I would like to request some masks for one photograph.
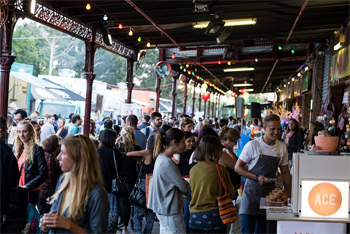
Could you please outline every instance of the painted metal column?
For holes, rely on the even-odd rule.
[[[207,100],[204,100],[204,115],[203,120],[206,119],[206,108]]]
[[[195,96],[196,83],[194,83],[193,88],[193,95],[192,102],[193,100],[192,105],[192,112],[191,116],[193,119],[194,116],[195,102],[196,99]]]
[[[0,113],[3,117],[7,118],[8,104],[9,82],[9,76],[11,67],[15,59],[15,56],[11,56],[12,46],[12,41],[13,31],[15,24],[17,20],[16,18],[12,16],[12,11],[8,10],[4,11],[2,9],[9,9],[8,3],[2,6],[1,11],[2,19],[4,18],[6,19],[3,23],[0,28],[0,64],[1,70],[0,93]]]
[[[134,60],[132,58],[128,58],[127,61],[127,90],[128,88],[127,94],[127,98],[126,103],[131,104],[132,96],[132,90],[134,86],[133,81],[133,70]]]
[[[221,110],[221,96],[220,94],[218,98],[218,102],[217,115],[220,120],[221,118],[221,112],[220,114]]]
[[[176,100],[177,96],[177,84],[178,76],[175,76],[171,79],[173,79],[172,92],[172,107],[171,116],[175,116],[176,114],[176,108],[177,106],[176,107],[177,98]]]
[[[201,100],[202,100],[201,96],[201,92],[199,92],[199,98],[198,102],[199,106],[198,110],[200,113],[201,109]]]
[[[216,95],[214,94],[213,102],[212,113],[213,118],[215,119],[216,115],[215,115],[216,101]]]
[[[210,110],[211,102],[209,97],[208,102],[208,110],[207,111],[208,119],[210,119]]]
[[[161,79],[157,78],[156,79],[156,98],[155,111],[158,112],[159,112],[159,102],[161,90],[160,87],[161,83]]]
[[[89,136],[90,127],[91,107],[92,90],[93,82],[96,75],[92,72],[94,72],[94,60],[95,52],[97,47],[95,43],[95,38],[96,32],[93,32],[93,37],[91,41],[92,42],[85,42],[86,53],[85,54],[85,66],[83,70],[86,72],[84,75],[87,82],[86,94],[85,101],[85,105],[84,126],[84,131],[83,131],[85,135]]]
[[[187,96],[188,98],[187,94],[187,90],[188,80],[187,78],[183,81],[184,85],[184,89],[183,100],[183,112],[184,116],[186,114],[187,102]]]

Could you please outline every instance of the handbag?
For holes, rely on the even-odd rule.
[[[129,187],[127,183],[122,181],[119,175],[117,164],[116,162],[114,148],[113,150],[113,155],[114,163],[116,170],[116,178],[112,180],[112,182],[111,193],[115,195],[125,195],[129,196]]]
[[[219,178],[219,195],[217,198],[219,210],[219,214],[222,221],[225,225],[230,224],[236,221],[238,213],[237,212],[236,208],[234,207],[232,199],[228,191],[222,176],[220,169],[220,165],[218,164],[216,165],[217,169]],[[225,195],[221,196],[222,189],[222,185],[224,189],[224,194]]]
[[[143,170],[143,165],[139,173],[134,187],[130,194],[129,198],[129,202],[134,205],[138,206],[145,209],[147,208],[146,205],[146,195],[145,191],[144,191],[139,187],[140,177]]]

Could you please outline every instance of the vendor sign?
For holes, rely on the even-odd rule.
[[[301,197],[301,217],[324,218],[345,219],[349,219],[349,182],[321,181],[310,181],[302,180]]]

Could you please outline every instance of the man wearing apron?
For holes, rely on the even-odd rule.
[[[277,168],[279,167],[281,171],[284,185],[288,196],[291,197],[291,176],[288,167],[288,152],[285,144],[278,140],[281,128],[279,115],[271,114],[265,117],[263,125],[265,132],[264,136],[251,141],[246,144],[236,164],[235,169],[237,173],[247,178],[243,193],[239,212],[241,216],[242,229],[242,233],[266,233],[266,211],[259,208],[260,202],[260,198],[265,197],[275,188],[275,182],[267,181],[269,179],[276,178]]]

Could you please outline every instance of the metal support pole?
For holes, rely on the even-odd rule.
[[[184,85],[184,89],[183,100],[183,112],[184,116],[186,114],[187,102],[187,96],[188,98],[187,93],[187,88],[188,80],[187,77],[185,81],[183,81]]]
[[[192,105],[192,112],[191,116],[193,119],[194,115],[195,103],[196,97],[195,99],[195,94],[196,84],[194,84],[193,87],[193,95],[192,102],[193,100]]]
[[[201,96],[201,92],[199,92],[199,97],[197,98],[199,98],[198,102],[199,106],[198,110],[200,113],[201,109],[201,98],[202,100]]]
[[[208,110],[207,111],[208,115],[208,119],[210,119],[210,110],[211,102],[209,97],[208,102]]]
[[[128,58],[127,61],[127,90],[128,88],[127,94],[127,98],[126,103],[131,104],[132,94],[132,90],[134,86],[133,81],[133,68],[134,60],[132,58]]]
[[[161,79],[157,78],[156,83],[156,102],[155,111],[158,112],[159,112],[159,102],[161,90],[160,87],[161,83]]]
[[[177,98],[176,100],[177,96],[177,83],[178,77],[176,76],[174,77],[173,78],[172,93],[172,107],[171,116],[175,116],[176,114],[176,106],[177,108],[176,104]]]
[[[204,100],[204,118],[202,119],[206,119],[206,106],[207,100]]]
[[[13,11],[9,10],[5,11],[1,11],[2,24],[0,28],[0,66],[1,70],[0,93],[0,113],[3,117],[7,118],[8,104],[9,82],[9,78],[11,67],[15,59],[15,56],[11,56],[12,50],[12,43],[13,31],[17,18],[12,16]],[[10,0],[2,6],[2,9],[9,9]]]
[[[85,109],[84,122],[84,126],[83,133],[88,136],[89,136],[90,128],[91,106],[92,92],[93,82],[95,78],[96,74],[93,74],[94,70],[94,57],[96,49],[95,38],[96,32],[93,32],[93,37],[91,41],[92,42],[85,42],[85,47],[86,51],[85,56],[85,66],[83,70],[86,72],[84,75],[87,82],[86,94],[85,101]]]

